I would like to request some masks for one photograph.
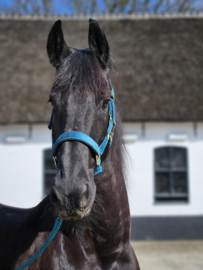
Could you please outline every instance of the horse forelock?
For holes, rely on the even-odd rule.
[[[88,48],[83,50],[77,50],[64,60],[60,67],[58,68],[56,76],[52,88],[52,92],[58,92],[65,91],[69,92],[73,91],[77,94],[82,94],[80,95],[86,96],[90,91],[95,94],[95,99],[98,100],[102,98],[106,93],[106,92],[110,90],[111,86],[109,78],[109,71],[114,71],[116,70],[114,62],[111,56],[109,60],[106,70],[102,69],[98,59],[97,59]]]

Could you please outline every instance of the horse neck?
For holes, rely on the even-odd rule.
[[[96,227],[95,232],[99,239],[105,239],[107,244],[113,243],[118,246],[122,243],[128,242],[130,237],[130,217],[129,206],[125,182],[122,167],[121,157],[119,156],[121,151],[118,151],[118,147],[116,145],[121,142],[116,139],[107,151],[105,160],[102,163],[103,168],[103,172],[97,177],[95,177],[95,181],[97,188],[97,192],[95,202],[95,208],[100,214],[96,213],[97,219],[99,226],[94,226]],[[95,212],[93,207],[93,214]]]

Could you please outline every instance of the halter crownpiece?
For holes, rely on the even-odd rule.
[[[102,172],[101,159],[102,154],[103,154],[108,143],[109,142],[111,146],[111,144],[113,139],[115,126],[116,124],[116,116],[114,98],[114,90],[112,87],[111,94],[111,99],[109,102],[109,124],[107,130],[107,134],[102,143],[100,146],[90,137],[84,133],[80,132],[72,131],[70,132],[66,132],[60,135],[58,139],[53,143],[52,144],[52,154],[54,162],[55,168],[57,168],[57,156],[56,158],[57,151],[60,145],[66,141],[79,141],[85,144],[93,150],[96,154],[96,164],[97,166],[94,173],[94,176]],[[48,127],[51,131],[52,125],[54,109],[53,108],[50,121]]]

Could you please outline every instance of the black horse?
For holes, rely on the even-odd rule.
[[[67,141],[60,146],[57,153],[57,159],[58,167],[51,192],[39,205],[31,209],[19,209],[0,205],[0,270],[15,270],[33,255],[45,241],[54,225],[57,216],[62,218],[63,222],[59,232],[47,248],[34,263],[26,269],[54,270],[75,269],[91,270],[108,269],[136,270],[140,269],[135,255],[130,243],[130,214],[123,169],[124,162],[121,124],[118,113],[116,113],[117,123],[112,145],[108,145],[102,157],[103,172],[94,177],[94,173],[96,165],[95,156],[85,144],[77,141]],[[54,108],[52,127],[53,142],[64,132],[73,131],[79,131],[88,135],[100,145],[106,135],[109,119],[108,108],[112,86],[109,77],[109,71],[116,69],[111,57],[107,40],[103,31],[96,20],[89,19],[89,49],[80,50],[69,48],[64,41],[61,25],[61,21],[57,21],[52,28],[48,37],[47,50],[50,62],[56,69],[56,76],[50,96],[49,101]]]

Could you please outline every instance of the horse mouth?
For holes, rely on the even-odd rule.
[[[66,220],[80,220],[89,215],[91,211],[91,208],[93,207],[89,207],[87,208],[83,211],[78,210],[74,211],[60,212],[58,210],[58,214],[61,219]]]

